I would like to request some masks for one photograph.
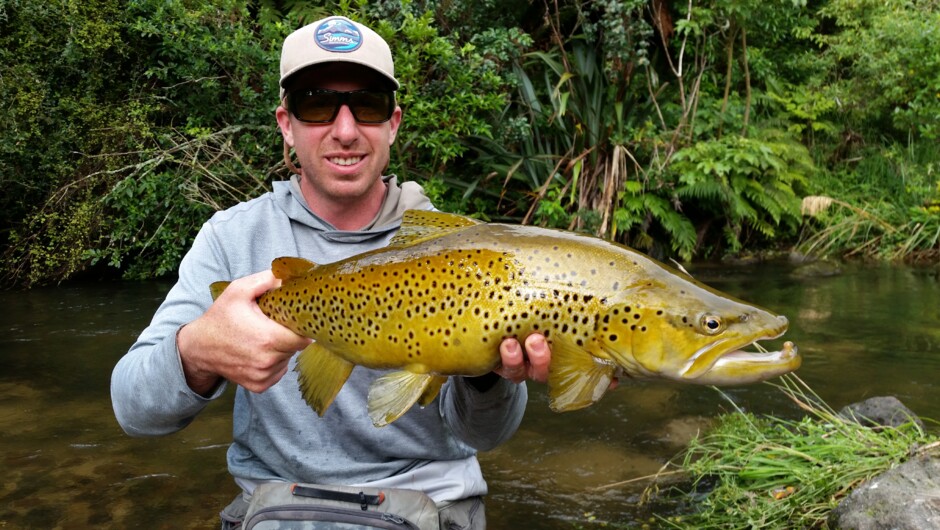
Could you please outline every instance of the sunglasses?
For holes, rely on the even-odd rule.
[[[308,123],[330,123],[334,121],[343,105],[347,105],[357,123],[374,124],[386,122],[391,118],[395,108],[395,101],[394,92],[388,91],[362,90],[343,92],[324,89],[295,90],[288,95],[288,107],[291,112],[298,120]]]

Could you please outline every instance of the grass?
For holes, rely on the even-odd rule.
[[[913,422],[897,427],[865,427],[841,417],[829,407],[799,378],[788,374],[776,386],[808,413],[803,419],[796,421],[756,416],[738,409],[720,417],[712,430],[692,441],[677,465],[692,478],[692,491],[683,491],[679,494],[697,496],[696,513],[661,520],[664,526],[671,528],[717,529],[826,528],[829,513],[855,486],[899,464],[914,454],[938,449],[940,442]]]

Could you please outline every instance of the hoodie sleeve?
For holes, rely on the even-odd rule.
[[[441,412],[448,426],[459,440],[477,450],[486,451],[493,449],[511,438],[515,433],[523,418],[527,402],[527,388],[525,383],[517,384],[500,377],[496,383],[484,391],[479,390],[464,377],[452,377],[449,383],[442,389]]]
[[[176,432],[187,426],[204,407],[223,393],[226,385],[224,381],[208,399],[195,393],[187,386],[177,346],[176,335],[180,328],[203,314],[212,302],[209,286],[212,281],[231,279],[211,225],[206,223],[199,232],[190,250],[181,262],[178,280],[156,312],[151,322],[127,353],[119,360],[112,373],[111,386],[112,403],[117,421],[125,432],[133,436],[155,436]]]

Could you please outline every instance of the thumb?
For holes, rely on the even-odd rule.
[[[260,272],[244,277],[232,283],[231,287],[237,285],[238,290],[246,295],[250,295],[253,298],[257,298],[269,290],[279,287],[282,282],[274,276],[271,270],[265,270]]]

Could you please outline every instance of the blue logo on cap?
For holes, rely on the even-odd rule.
[[[345,18],[337,17],[325,20],[316,28],[315,35],[315,39],[318,46],[327,51],[334,52],[351,52],[359,48],[362,43],[362,34],[351,21]]]

